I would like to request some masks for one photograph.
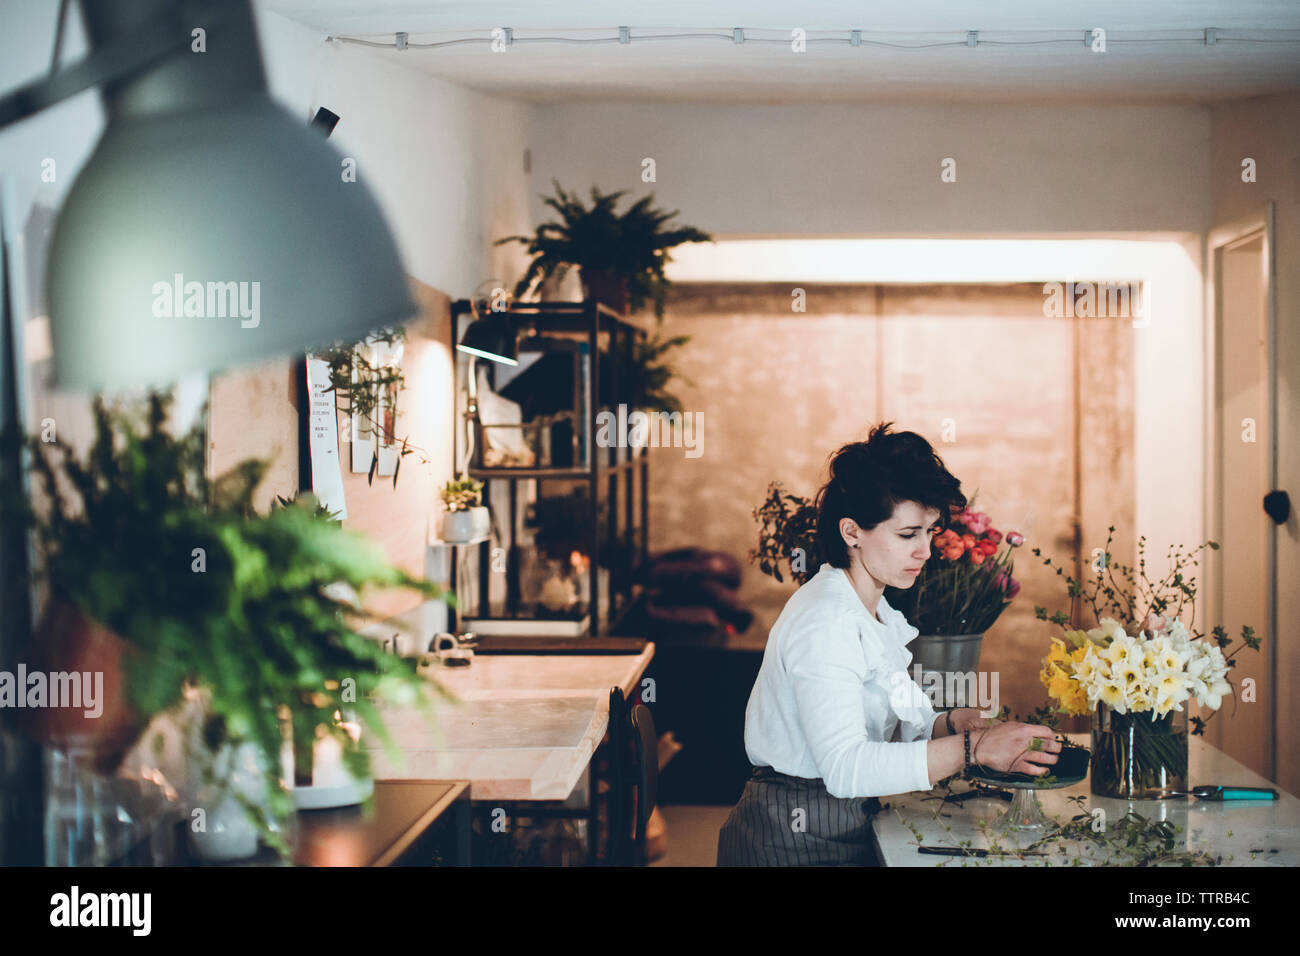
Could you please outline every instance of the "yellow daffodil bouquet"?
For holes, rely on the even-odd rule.
[[[1233,690],[1228,677],[1235,655],[1243,646],[1258,650],[1261,643],[1250,626],[1242,627],[1242,644],[1228,656],[1223,651],[1233,641],[1222,627],[1211,628],[1210,639],[1181,620],[1185,612],[1194,621],[1196,582],[1185,570],[1203,548],[1219,549],[1213,540],[1188,553],[1170,548],[1170,572],[1162,581],[1151,583],[1145,571],[1145,537],[1139,540],[1139,566],[1136,570],[1113,561],[1109,551],[1115,527],[1111,526],[1106,549],[1093,560],[1094,580],[1085,584],[1066,574],[1071,614],[1034,607],[1038,618],[1061,626],[1063,636],[1053,639],[1039,675],[1058,712],[1069,715],[1093,714],[1093,792],[1125,797],[1158,796],[1185,787],[1188,715],[1183,706],[1190,701],[1213,712]],[[1080,599],[1090,605],[1098,626],[1085,630],[1071,626]],[[1194,736],[1204,732],[1205,719],[1191,716]]]
[[[1062,713],[1073,715],[1090,714],[1100,702],[1120,714],[1151,711],[1157,719],[1177,710],[1192,696],[1200,707],[1217,710],[1232,687],[1225,678],[1231,665],[1218,645],[1193,639],[1183,621],[1152,614],[1135,636],[1127,633],[1123,625],[1110,616],[1102,617],[1098,627],[1087,630],[1065,630],[1064,639],[1054,638],[1039,677]]]

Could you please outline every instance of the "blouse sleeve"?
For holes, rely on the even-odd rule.
[[[781,652],[782,663],[791,680],[801,729],[829,794],[838,798],[862,798],[928,790],[930,786],[926,740],[892,742],[869,739],[861,685],[878,675],[879,669],[866,659],[853,621],[833,613],[811,614],[792,624]]]
[[[913,713],[918,714],[914,723],[909,716],[906,720],[900,715],[901,736],[903,740],[933,740],[933,731],[938,714],[930,701],[929,697],[909,675],[908,680],[915,689],[911,694],[915,702]]]

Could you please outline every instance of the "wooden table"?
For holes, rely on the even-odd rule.
[[[405,860],[414,863],[428,863],[419,850],[435,823],[446,816],[451,818],[454,835],[456,865],[470,866],[469,786],[466,781],[385,780],[376,782],[372,812],[366,814],[358,807],[300,811],[297,816],[299,832],[294,861],[297,866],[390,866]]]
[[[298,831],[291,865],[312,866],[382,867],[409,863],[423,866],[432,863],[431,831],[441,820],[451,821],[453,850],[456,866],[470,866],[470,819],[467,781],[458,780],[436,781],[390,780],[376,782],[371,810],[367,813],[359,806],[299,811],[296,816]],[[192,854],[184,837],[187,820],[177,822],[178,866],[285,866],[278,854],[263,845],[254,859],[215,863],[201,860]]]
[[[653,654],[655,645],[648,643],[640,653],[623,655],[477,655],[468,668],[439,668],[437,679],[459,697],[459,704],[438,703],[433,727],[417,710],[384,708],[383,717],[403,758],[392,762],[373,739],[364,738],[372,752],[375,779],[460,779],[469,781],[472,801],[564,801],[574,792],[608,726],[608,692],[616,685],[631,697]]]
[[[1046,815],[1064,821],[1082,811],[1068,797],[1086,795],[1088,811],[1103,809],[1109,822],[1120,821],[1130,809],[1152,821],[1171,821],[1182,829],[1182,849],[1221,855],[1226,865],[1300,866],[1300,800],[1251,771],[1199,737],[1191,737],[1189,751],[1189,785],[1224,784],[1278,789],[1280,800],[1210,802],[1187,798],[1127,801],[1091,795],[1088,778],[1073,787],[1036,792]],[[1102,862],[1072,848],[1068,856],[1060,856],[1052,843],[1050,857],[955,857],[918,854],[917,839],[904,821],[919,829],[923,844],[956,847],[969,840],[971,847],[988,848],[989,842],[979,825],[981,820],[991,822],[1010,805],[998,799],[976,797],[962,805],[944,804],[942,817],[934,818],[939,800],[924,801],[923,797],[941,795],[944,789],[880,798],[890,806],[875,816],[872,826],[879,857],[885,866],[1000,865],[1068,865],[1076,855],[1085,865]],[[1025,846],[1040,836],[1042,830],[998,837],[1002,847]],[[1073,741],[1090,747],[1088,734],[1069,734]],[[953,791],[965,789],[959,782]]]

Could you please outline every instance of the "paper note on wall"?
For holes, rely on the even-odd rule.
[[[312,491],[321,504],[340,519],[347,519],[340,460],[338,428],[335,395],[329,388],[329,367],[326,362],[309,355],[307,359],[307,376],[310,405],[309,433]]]

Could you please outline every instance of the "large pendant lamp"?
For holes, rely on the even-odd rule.
[[[176,3],[172,0],[80,0],[86,23],[108,119],[105,133],[67,196],[52,238],[47,284],[56,384],[94,390],[170,382],[185,373],[226,368],[348,339],[408,318],[417,312],[394,241],[362,176],[349,176],[341,154],[312,129],[269,99],[249,0]],[[149,44],[168,51],[142,65],[132,63]]]

